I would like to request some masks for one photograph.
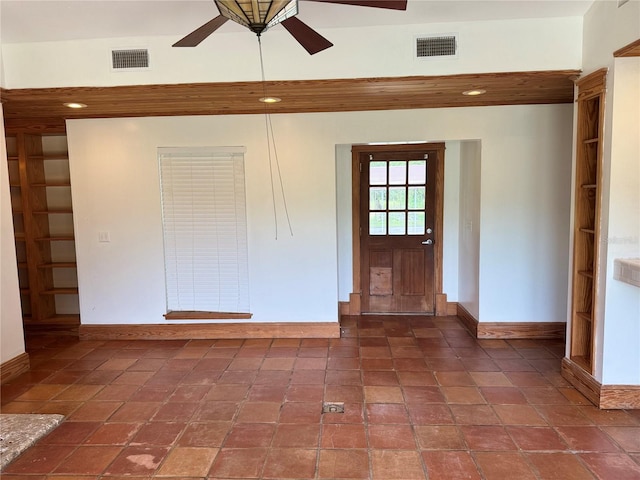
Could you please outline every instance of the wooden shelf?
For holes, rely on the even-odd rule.
[[[40,295],[71,295],[78,294],[78,288],[76,287],[69,287],[65,288],[52,288],[47,290],[43,290]]]
[[[574,227],[577,231],[574,236],[571,310],[570,347],[569,358],[577,365],[589,374],[593,374],[593,359],[596,355],[596,319],[593,312],[597,312],[599,250],[600,232],[599,228],[602,166],[602,151],[601,144],[606,70],[602,69],[576,81],[578,91],[574,207]]]
[[[33,210],[32,215],[43,215],[41,216],[48,215],[70,215],[74,214],[72,209],[57,209],[55,210],[38,211],[34,211]]]
[[[28,317],[23,318],[25,324],[35,325],[44,324],[71,325],[80,325],[80,315],[74,314],[60,314],[38,320]]]
[[[584,277],[593,278],[593,271],[591,270],[580,270],[579,269],[578,274]]]
[[[40,269],[45,269],[66,268],[76,268],[77,266],[76,262],[53,262],[51,263],[39,264],[38,267]]]
[[[52,182],[40,183],[33,183],[29,186],[38,188],[47,187],[69,187],[71,186],[70,181],[60,181],[54,182],[50,181]]]
[[[592,314],[589,312],[576,312],[576,315],[581,319],[589,323],[592,323]]]
[[[68,157],[64,133],[54,135],[58,138],[45,138],[47,133],[34,133],[25,127],[25,130],[7,135],[7,143],[12,146],[9,167],[12,206],[14,211],[14,229],[19,230],[15,236],[19,254],[17,262],[20,285],[27,288],[21,288],[21,301],[25,325],[42,333],[61,335],[78,335],[79,315],[65,315],[58,311],[59,303],[69,310],[76,311],[77,297],[61,303],[56,300],[55,295],[78,295],[78,287],[62,287],[58,285],[62,279],[53,273],[64,273],[57,269],[76,269],[74,244],[62,243],[53,248],[53,242],[74,242],[73,229],[69,225],[67,216],[72,215],[71,199],[66,191],[50,190],[50,188],[70,188]],[[57,199],[57,205],[49,203],[52,193],[61,194],[65,197]],[[45,163],[48,159],[61,161],[48,165],[45,169]],[[73,279],[68,279],[67,284],[74,285]],[[53,232],[70,232],[66,234]]]
[[[48,242],[69,241],[74,241],[75,239],[73,235],[68,235],[66,236],[57,236],[43,237],[39,237],[35,239],[38,242]]]

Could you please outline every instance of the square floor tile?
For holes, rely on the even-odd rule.
[[[110,475],[117,475],[148,476],[154,474],[159,466],[166,457],[170,447],[155,447],[133,446],[131,447],[126,447],[116,458],[106,470],[105,474]]]
[[[461,479],[480,480],[481,477],[473,460],[468,452],[460,451],[451,451],[447,452],[433,451],[424,451],[422,454],[429,477],[440,480],[454,480]]]
[[[455,450],[466,449],[466,446],[458,427],[451,425],[438,425],[434,426],[414,426],[415,435],[417,439],[419,448],[427,450]]]
[[[553,480],[557,479],[568,480],[592,480],[593,476],[586,467],[585,468],[577,456],[566,453],[531,453],[526,455],[529,461],[537,471],[540,479],[545,480]]]
[[[396,480],[405,480],[422,479],[426,478],[424,468],[418,452],[412,451],[382,450],[371,450],[371,456],[373,479]]]
[[[57,474],[90,475],[100,475],[104,470],[122,450],[122,447],[114,446],[80,446],[59,465],[54,472]]]
[[[177,444],[181,446],[204,447],[217,447],[221,446],[232,427],[232,422],[212,422],[198,423],[190,422],[178,440]]]
[[[612,441],[610,437],[599,428],[594,426],[563,426],[555,428],[565,442],[566,442],[570,449],[575,451],[607,453],[614,452],[619,452],[620,448]]]
[[[503,480],[507,479],[528,480],[536,480],[536,476],[522,454],[513,452],[478,452],[474,454],[476,461],[486,480]]]
[[[358,448],[367,448],[367,440],[364,425],[348,424],[326,424],[322,426],[321,441],[321,447],[326,449],[331,448],[345,449]]]
[[[161,476],[178,477],[182,478],[187,477],[202,477],[206,476],[218,452],[217,448],[178,447],[172,450],[155,476]]]
[[[229,448],[250,448],[269,447],[275,432],[275,425],[267,423],[259,423],[255,424],[249,423],[238,423],[230,431],[224,443],[224,447]]]
[[[369,458],[366,450],[357,450],[353,449],[345,450],[320,450],[320,456],[318,468],[318,478],[325,479],[369,479]]]
[[[315,478],[315,474],[318,452],[316,449],[304,449],[274,448],[269,451],[266,461],[263,474],[263,478],[268,479],[308,479]]]
[[[307,425],[293,424],[280,424],[277,428],[272,444],[276,448],[290,447],[301,448],[317,448],[319,443],[320,433],[320,426],[312,424]]]
[[[416,444],[413,433],[413,428],[409,425],[369,425],[367,429],[368,431],[368,437],[369,447],[375,449],[416,450]]]

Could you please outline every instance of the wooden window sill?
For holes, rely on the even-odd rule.
[[[252,313],[213,312],[195,311],[173,311],[165,314],[164,316],[166,320],[198,320],[221,319],[248,319],[252,318]]]

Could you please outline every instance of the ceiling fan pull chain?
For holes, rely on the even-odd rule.
[[[273,149],[276,169],[286,217],[289,229],[290,235],[293,236],[293,232],[288,209],[277,152],[274,133],[270,115],[268,111],[268,106],[266,102],[264,105],[265,119],[265,125],[267,140],[267,150],[269,163],[270,181],[273,209],[275,229],[275,239],[278,240],[278,225],[273,168],[273,163],[271,153],[271,144],[273,144]],[[267,93],[261,40],[261,36],[257,34],[258,40],[261,72],[263,91],[263,97],[267,98]]]

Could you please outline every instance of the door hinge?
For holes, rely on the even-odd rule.
[[[359,167],[360,172],[362,172],[362,162],[360,162]]]
[[[359,236],[362,236],[362,227],[359,227]]]

